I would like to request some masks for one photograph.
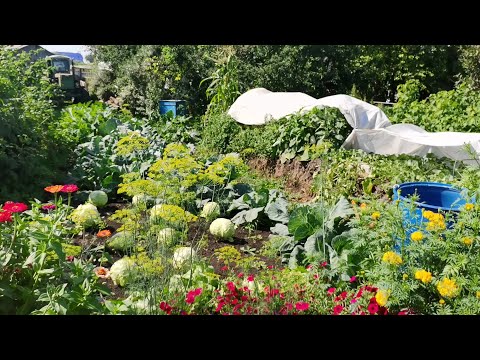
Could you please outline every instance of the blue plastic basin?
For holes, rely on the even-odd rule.
[[[393,187],[393,201],[398,200],[400,209],[402,209],[403,215],[402,221],[406,236],[405,245],[409,243],[411,233],[422,229],[422,223],[430,221],[422,216],[422,209],[431,211],[437,213],[441,211],[443,213],[449,212],[454,217],[467,202],[460,189],[458,189],[449,184],[430,182],[410,182],[397,185]],[[451,220],[446,223],[446,228],[451,228],[454,222]],[[418,201],[413,201],[410,197],[414,195],[418,195]],[[397,238],[397,251],[401,240]]]
[[[186,104],[185,100],[160,100],[160,114],[163,115],[171,111],[174,118],[178,115],[186,115]]]

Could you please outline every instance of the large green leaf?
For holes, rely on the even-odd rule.
[[[280,193],[276,190],[270,190],[269,195],[269,201],[265,208],[265,213],[270,220],[284,224],[288,223],[289,219],[288,212],[288,202],[286,198]]]
[[[264,209],[265,208],[261,207],[259,208],[255,208],[247,210],[243,210],[235,215],[231,220],[234,224],[239,225],[246,223],[250,223],[254,221],[258,218],[260,212],[264,210]]]
[[[335,221],[339,218],[344,218],[354,213],[352,208],[350,204],[346,198],[342,197],[341,197],[339,201],[335,204],[333,208],[329,211],[328,216],[326,223],[327,228],[331,230],[333,229],[335,225]]]
[[[273,235],[274,234],[282,236],[288,236],[289,234],[288,228],[287,226],[283,224],[277,223],[275,226],[271,227],[270,226],[270,231]]]

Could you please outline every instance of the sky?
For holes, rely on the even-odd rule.
[[[68,52],[81,53],[84,58],[89,53],[84,45],[39,45],[41,46],[47,50],[53,52]]]

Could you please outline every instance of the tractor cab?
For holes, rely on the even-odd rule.
[[[73,70],[73,63],[70,57],[59,55],[53,55],[46,58],[47,60],[47,65],[51,68],[50,77],[51,81],[58,83],[61,89],[68,91],[75,90],[75,76]]]

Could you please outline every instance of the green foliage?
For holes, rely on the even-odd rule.
[[[161,156],[164,145],[163,141],[151,127],[131,117],[128,123],[110,122],[109,134],[94,136],[87,142],[78,145],[75,150],[76,160],[71,171],[71,175],[77,184],[86,190],[103,189],[111,197],[115,194],[111,192],[120,184],[122,175],[135,172],[142,177],[157,158]]]
[[[214,114],[206,117],[204,126],[202,131],[200,147],[214,153],[212,154],[219,153],[228,152],[231,144],[235,138],[242,133],[242,129],[239,123],[225,113],[221,114]]]
[[[48,81],[46,60],[31,61],[30,54],[26,53],[17,53],[0,47],[0,167],[2,171],[2,178],[0,182],[0,200],[25,200],[33,196],[41,197],[43,195],[42,186],[46,186],[61,176],[67,153],[66,149],[56,142],[55,134],[51,127],[55,118],[55,109],[53,105],[53,100],[58,88]],[[37,179],[35,183],[31,179]]]
[[[107,98],[111,95],[117,96],[122,103],[127,104],[134,114],[149,115],[158,109],[159,101],[163,99],[187,99],[194,114],[204,113],[207,103],[204,93],[205,86],[200,87],[200,81],[211,73],[211,63],[206,56],[211,53],[213,46],[195,45],[96,45],[91,46],[96,61],[102,61],[109,64],[111,71],[103,71],[97,80],[95,91],[100,98]]]
[[[226,54],[222,54],[218,59],[214,60],[216,69],[212,75],[202,80],[201,85],[205,82],[210,81],[210,83],[206,91],[206,97],[210,102],[207,108],[207,114],[227,112],[229,108],[240,94],[239,87],[237,69],[238,65],[232,47]]]
[[[242,126],[227,115],[223,114],[209,116],[203,129],[201,147],[218,152],[231,151],[242,152],[246,149],[250,149],[249,156],[256,155],[263,156],[273,159],[281,158],[282,162],[301,155],[303,160],[308,160],[318,156],[318,148],[334,146],[339,148],[351,130],[344,117],[337,108],[315,108],[307,112],[294,114],[285,118],[273,120],[262,126]]]
[[[342,195],[348,198],[354,198],[358,196],[382,196],[386,194],[391,194],[393,185],[411,181],[431,181],[450,183],[456,179],[460,179],[460,175],[464,166],[447,159],[440,161],[435,157],[430,155],[424,158],[406,155],[390,155],[368,154],[360,150],[330,149],[321,159],[321,164],[318,171],[314,177],[313,188],[319,197],[327,201],[331,201]]]
[[[305,113],[297,113],[290,116],[283,120],[278,129],[278,137],[275,143],[272,145],[275,150],[276,156],[279,156],[282,162],[293,159],[298,155],[303,154],[308,151],[308,148],[313,145],[319,146],[326,142],[330,144],[335,148],[339,148],[351,131],[351,128],[340,111],[336,108],[315,108]]]
[[[428,131],[435,132],[453,131],[460,132],[480,132],[480,123],[479,119],[480,111],[480,94],[470,84],[466,83],[459,84],[455,89],[448,91],[441,91],[431,95],[425,100],[419,100],[419,94],[421,89],[419,81],[408,81],[403,85],[399,85],[398,90],[399,97],[397,102],[388,114],[392,122],[400,123],[399,122],[415,124],[423,128]]]

